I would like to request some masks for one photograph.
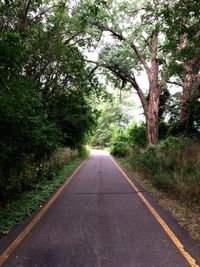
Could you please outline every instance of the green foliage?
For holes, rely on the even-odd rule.
[[[79,154],[77,150],[72,150],[68,148],[59,148],[48,156],[44,157],[40,160],[36,161],[30,156],[25,156],[23,162],[20,161],[21,166],[12,164],[12,166],[8,166],[5,171],[4,173],[1,173],[0,188],[1,197],[0,198],[0,203],[4,203],[6,201],[10,198],[17,197],[24,191],[33,189],[38,187],[38,183],[43,180],[49,179],[53,179],[59,170],[69,161],[73,159],[78,157]],[[9,169],[9,173],[5,172]]]
[[[127,144],[128,143],[120,140],[119,140],[117,141],[113,143],[112,142],[111,149],[111,154],[115,155],[113,156],[118,156],[123,157],[127,155],[129,150],[129,145]]]
[[[8,28],[0,32],[0,86],[1,86],[0,90],[5,89],[6,89],[8,81],[12,78],[16,78],[16,74],[20,69],[21,71],[22,65],[24,45],[22,38],[20,38],[20,34],[12,29]]]
[[[50,103],[49,108],[50,119],[55,122],[58,128],[62,130],[63,136],[63,144],[70,147],[75,148],[79,148],[84,143],[85,139],[87,133],[91,132],[94,128],[96,124],[96,111],[90,106],[85,98],[78,93],[74,92],[72,93],[66,92],[61,93],[63,94],[58,94],[54,96]]]
[[[135,124],[131,124],[124,130],[118,130],[115,135],[114,134],[112,140],[111,145],[111,152],[113,155],[122,157],[126,156],[129,152],[130,148],[135,149],[139,148],[144,147],[147,145],[146,131],[146,127],[145,123],[141,123],[140,125],[133,123]]]
[[[26,89],[32,85],[27,82],[16,82],[14,88],[10,87],[10,90],[0,92],[0,122],[1,126],[0,131],[0,189],[1,201],[9,194],[15,191],[20,191],[23,187],[20,177],[21,173],[27,164],[27,159],[34,161],[32,162],[41,160],[44,156],[49,154],[54,151],[59,144],[60,140],[60,131],[55,125],[47,120],[45,115],[41,97],[30,88]]]
[[[199,41],[200,41],[198,33],[199,29],[199,14],[200,6],[199,1],[193,0],[195,1],[189,1],[186,3],[179,1],[169,2],[163,5],[160,11],[160,15],[164,18],[165,22],[163,25],[163,31],[167,34],[166,45],[166,49],[171,52],[176,59],[180,60],[178,66],[183,66],[184,62],[189,59],[194,58],[198,53]],[[181,43],[186,36],[185,43],[180,47]],[[176,62],[173,60],[174,64]]]
[[[129,143],[133,148],[137,146],[139,147],[143,147],[147,144],[146,129],[146,124],[144,123],[139,124],[141,125],[134,124],[129,126],[127,130],[128,134],[128,141]]]
[[[136,149],[132,151],[131,163],[133,168],[141,172],[146,178],[151,180],[154,185],[165,192],[172,193],[178,197],[187,201],[192,202],[196,202],[200,203],[200,179],[199,175],[200,161],[200,145],[198,139],[193,140],[188,138],[182,137],[170,137],[154,145],[150,146],[143,150]]]
[[[96,112],[90,99],[100,93],[99,85],[97,80],[86,65],[79,48],[76,44],[84,31],[84,27],[78,27],[76,19],[72,16],[66,3],[62,1],[55,4],[39,1],[22,2],[18,1],[3,1],[0,6],[0,125],[0,187],[1,201],[15,192],[21,192],[38,183],[39,179],[51,178],[57,168],[49,163],[51,156],[59,146],[66,146],[81,149],[85,141],[85,137],[92,131],[96,120]],[[60,164],[64,164],[61,159]]]
[[[34,185],[31,190],[22,193],[15,199],[8,202],[6,206],[1,206],[0,221],[1,221],[0,228],[0,236],[7,234],[13,227],[21,222],[26,216],[30,215],[33,211],[37,209],[39,205],[43,205],[43,203],[49,196],[53,192],[64,182],[66,178],[78,165],[85,157],[84,156],[77,158],[77,154],[72,151],[68,149],[63,149],[56,152],[52,157],[54,157],[50,161],[54,164],[52,161],[55,157],[59,165],[59,169],[55,172],[54,179],[48,179],[42,180],[40,179],[38,183]],[[61,160],[63,165],[61,165],[59,160]],[[73,158],[76,157],[76,159]]]
[[[49,122],[46,118],[43,103],[41,97],[30,88],[31,84],[27,82],[18,82],[16,81],[13,88],[8,91],[4,91],[0,93],[0,122],[1,126],[0,133],[1,144],[0,145],[0,160],[6,159],[4,160],[12,161],[18,164],[20,159],[27,154],[29,155],[34,154],[36,158],[41,158],[45,153],[49,153],[55,149],[59,140],[59,131],[54,124]]]
[[[180,112],[181,98],[181,94],[179,93],[173,94],[167,103],[166,106],[164,113],[167,118],[168,118],[166,130],[165,131],[168,136],[171,135],[176,136],[182,134],[186,135],[187,136],[199,136],[200,122],[200,108],[199,95],[199,91],[195,90],[191,96],[190,101],[188,104],[189,117],[187,131],[182,132],[184,130],[181,124],[180,119]]]
[[[152,44],[157,32],[159,42],[157,59],[166,75],[159,74],[156,78],[161,92],[159,111],[159,139],[164,138],[169,135],[178,135],[182,132],[179,114],[182,100],[181,96],[172,97],[167,90],[167,80],[171,77],[175,78],[178,82],[182,82],[187,75],[195,74],[198,80],[199,64],[199,1],[195,0],[184,3],[180,1],[171,1],[158,3],[149,1],[120,1],[115,0],[103,1],[90,1],[86,0],[75,3],[71,6],[67,1],[58,1],[55,6],[50,2],[37,1],[25,2],[17,1],[3,1],[0,6],[0,125],[0,191],[2,198],[15,191],[20,192],[38,183],[39,179],[52,178],[58,165],[57,159],[50,160],[53,154],[59,146],[67,146],[81,151],[84,143],[98,123],[97,129],[92,139],[92,145],[99,146],[112,146],[112,152],[117,155],[126,155],[129,146],[135,149],[145,147],[147,142],[145,124],[131,126],[126,130],[127,126],[130,122],[131,114],[130,109],[125,108],[122,92],[129,91],[131,85],[138,91],[137,75],[145,68],[144,60],[149,64],[152,58]],[[113,74],[107,73],[107,78],[113,83],[115,87],[120,88],[119,101],[115,101],[100,108],[101,115],[97,121],[99,113],[95,108],[96,98],[101,96],[102,88],[92,70],[86,66],[83,53],[86,47],[95,48],[100,44],[99,57],[99,63]],[[163,169],[171,168],[174,172],[177,165],[173,165],[179,155],[170,151],[172,157],[164,163],[165,155],[161,153],[161,142],[158,146],[148,148],[134,160],[140,159],[138,165],[144,159],[144,164],[150,174],[156,172],[156,167],[159,162],[160,173],[155,174],[157,185],[164,183],[163,187],[167,188],[172,176],[167,173],[164,180],[160,175]],[[189,109],[188,133],[199,134],[200,122],[199,89],[196,82],[187,104]],[[193,163],[184,164],[185,177],[192,177]],[[170,142],[170,147],[179,151],[179,147],[175,147],[172,140],[168,139],[163,144]],[[110,33],[110,38],[101,38],[106,30]],[[142,99],[149,100],[145,92]],[[64,161],[60,160],[61,166]]]
[[[112,141],[111,146],[111,154],[115,155],[113,156],[118,156],[123,157],[127,155],[129,151],[129,146],[127,142],[127,137],[125,131],[118,131],[117,136],[116,134]]]
[[[121,91],[121,99],[118,99],[114,94],[112,101],[108,101],[103,104],[100,105],[100,110],[99,117],[97,125],[96,130],[91,140],[91,145],[96,146],[105,147],[109,147],[115,140],[117,135],[121,134],[130,122],[131,114],[134,103],[132,103],[132,98],[131,100],[129,99],[130,95],[130,93],[125,91]]]

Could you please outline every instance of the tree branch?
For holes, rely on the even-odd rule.
[[[43,15],[53,8],[55,7],[59,7],[59,5],[54,5],[50,7],[44,10],[43,10],[30,20],[28,24],[32,23],[35,19]]]
[[[91,71],[88,76],[89,77],[100,67],[98,65],[94,67]]]
[[[117,38],[122,41],[125,41],[126,40],[120,31],[119,33],[116,32],[111,28],[100,23],[96,21],[92,22],[91,24],[97,27],[101,30],[107,31],[113,34],[113,36]]]
[[[167,81],[167,83],[176,85],[182,87],[183,87],[183,84],[173,81]]]
[[[96,64],[96,67],[103,67],[109,70],[116,76],[117,76],[124,81],[125,80],[130,83],[131,83],[135,90],[136,90],[141,102],[144,109],[145,110],[149,109],[148,108],[148,104],[144,94],[142,90],[136,80],[134,75],[130,75],[126,73],[125,74],[122,70],[121,71],[117,65],[115,66],[110,65],[106,64],[100,64],[97,62],[89,60],[86,60],[86,62]]]
[[[92,24],[102,30],[109,31],[107,32],[113,33],[111,34],[119,40],[122,41],[126,41],[126,39],[121,32],[117,32],[113,30],[113,29],[109,27],[99,23],[100,22],[93,22]],[[139,50],[137,46],[133,43],[130,44],[131,47],[134,51],[140,62],[141,62],[145,69],[148,75],[150,74],[150,69],[145,59]]]
[[[150,69],[145,59],[137,47],[133,42],[131,45],[131,47],[132,47],[140,62],[141,62],[145,69],[148,75],[150,75]]]

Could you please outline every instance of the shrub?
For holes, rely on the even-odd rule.
[[[146,178],[151,180],[152,182],[158,189],[175,194],[179,198],[187,200],[191,202],[200,202],[200,177],[199,173],[200,167],[200,143],[198,139],[191,139],[183,137],[171,137],[159,142],[155,145],[151,145],[145,149],[134,149],[131,156],[130,160],[133,167],[142,173]]]
[[[59,143],[59,135],[60,133],[53,123],[50,123],[47,119],[43,109],[42,99],[31,89],[27,87],[32,85],[27,82],[22,82],[15,85],[16,87],[9,91],[1,92],[0,95],[0,141],[0,169],[9,169],[9,166],[14,164],[17,165],[24,160],[25,156],[33,156],[38,159],[43,157],[45,154],[50,153],[55,150],[55,149]]]
[[[127,140],[127,135],[125,131],[119,128],[116,128],[114,133],[113,131],[113,133],[111,145],[111,154],[116,155],[114,156],[119,156],[123,157],[127,154],[129,150],[129,146]]]
[[[47,156],[38,162],[34,162],[31,157],[27,157],[21,169],[15,167],[11,168],[9,175],[5,183],[0,182],[0,192],[1,196],[0,201],[1,202],[5,201],[10,196],[16,195],[22,191],[31,189],[38,186],[39,180],[49,179],[53,179],[60,169],[71,160],[77,157],[79,153],[77,150],[72,150],[69,148],[59,148],[49,156]]]
[[[125,157],[123,156],[127,155],[129,148],[128,144],[126,142],[120,141],[119,142],[113,143],[111,147],[111,154],[113,154],[114,156],[118,156]]]
[[[128,133],[128,140],[129,144],[133,147],[139,146],[140,147],[145,147],[147,143],[146,130],[146,125],[145,123],[141,123],[140,125],[135,124],[130,126],[127,131]]]

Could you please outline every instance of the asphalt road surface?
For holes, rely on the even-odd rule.
[[[108,153],[100,151],[93,151],[91,155],[86,161],[48,210],[42,217],[28,234],[15,249],[4,263],[3,266],[10,267],[16,267],[20,266],[31,267],[40,267],[47,266],[60,267],[64,266],[69,267],[173,267],[199,266],[199,249],[192,243],[187,234],[169,214],[161,209],[154,199],[135,182],[140,191],[134,190],[114,163]],[[196,264],[184,257],[181,251],[174,243],[172,238],[166,232],[138,194],[140,192],[147,199],[184,246],[184,251],[188,252],[188,257],[196,260]],[[0,242],[0,253],[11,242],[15,239],[19,232],[30,222],[32,218],[28,218],[29,222],[25,222]]]

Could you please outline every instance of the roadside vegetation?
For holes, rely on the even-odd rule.
[[[88,18],[93,28],[109,35],[112,41],[105,39],[100,45],[100,52],[98,62],[91,61],[94,67],[102,71],[110,82],[122,92],[119,96],[116,92],[113,106],[108,103],[106,108],[101,109],[101,115],[98,121],[97,129],[91,141],[92,146],[109,147],[112,154],[117,157],[124,166],[128,166],[136,176],[141,177],[145,184],[150,184],[159,200],[165,196],[166,203],[174,203],[169,210],[175,215],[180,214],[177,218],[186,228],[191,230],[193,237],[199,242],[199,236],[200,192],[200,156],[199,152],[200,146],[200,82],[199,78],[200,68],[199,46],[200,42],[199,13],[200,8],[199,1],[178,1],[137,1],[116,3],[118,1],[111,1],[97,5],[95,10],[96,14],[95,20],[90,19],[93,13],[91,8],[92,4],[87,3],[87,7],[90,11]],[[132,116],[126,121],[122,120],[128,114],[123,107],[121,96],[126,92],[131,92],[133,102],[135,93],[139,97],[144,120],[140,122]],[[114,107],[118,100],[118,112]]]
[[[159,127],[161,136],[159,141],[155,144],[148,145],[146,134],[145,122],[137,123],[130,121],[125,125],[120,123],[118,115],[119,109],[116,115],[113,108],[112,117],[112,128],[106,127],[108,113],[103,110],[99,118],[97,130],[91,141],[92,146],[101,148],[105,148],[109,149],[111,153],[125,169],[129,171],[134,178],[148,191],[153,194],[160,204],[167,210],[178,220],[180,224],[188,230],[192,238],[200,245],[200,139],[198,131],[193,130],[187,133],[178,130],[178,119],[173,113],[172,117],[176,118],[173,124],[175,131],[172,130],[171,117],[167,108],[164,114],[169,120],[165,122],[162,121]],[[111,104],[107,102],[108,110]],[[123,109],[120,110],[123,114]]]
[[[175,196],[181,200],[190,204],[196,204],[200,205],[200,179],[199,175],[200,159],[200,142],[198,138],[193,140],[185,137],[170,137],[168,138],[157,143],[157,144],[143,149],[137,148],[127,151],[124,153],[133,169],[152,182],[153,185],[158,189]],[[115,155],[119,156],[119,153],[114,150],[110,151]]]
[[[0,237],[6,234],[11,230],[25,218],[38,208],[43,206],[48,198],[66,179],[80,163],[88,154],[87,150],[80,156],[77,155],[77,151],[72,151],[68,148],[67,151],[57,152],[51,159],[47,164],[51,168],[44,168],[45,172],[41,172],[41,176],[43,173],[43,177],[33,184],[32,187],[22,193],[17,195],[13,198],[5,205],[1,207],[0,220]],[[30,172],[30,168],[27,168],[27,171]]]
[[[200,156],[199,152],[200,144],[200,28],[199,24],[200,10],[200,0],[186,1],[142,1],[111,0],[105,1],[57,1],[9,0],[0,2],[0,155],[0,208],[14,214],[10,209],[14,202],[30,193],[32,199],[46,183],[56,183],[56,177],[66,163],[79,157],[84,149],[84,145],[90,142],[92,146],[110,148],[113,155],[126,159],[132,167],[153,184],[156,188],[192,205],[200,206]],[[133,115],[135,93],[140,102],[144,120],[140,123]],[[107,93],[111,86],[114,93]]]
[[[38,206],[52,192],[57,188],[67,175],[79,162],[83,154],[88,135],[94,129],[97,113],[95,108],[92,104],[92,98],[100,97],[104,90],[85,62],[80,49],[76,44],[78,36],[77,31],[82,32],[83,28],[71,14],[71,10],[64,1],[54,3],[49,1],[20,1],[1,1],[0,6],[0,129],[0,234],[5,233]]]
[[[148,145],[146,134],[146,130],[145,123],[138,124],[133,122],[128,124],[127,120],[127,126],[122,123],[123,115],[118,118],[119,110],[112,109],[112,123],[110,127],[104,127],[110,113],[102,112],[102,115],[99,120],[99,127],[96,132],[91,141],[92,146],[102,147],[108,147],[113,155],[117,157],[121,157],[127,160],[134,170],[151,182],[157,189],[175,196],[182,201],[188,202],[191,205],[200,205],[200,139],[197,131],[192,134],[184,134],[180,132],[173,135],[171,134],[170,123],[161,124],[160,131],[163,132],[163,128],[168,130],[170,132],[163,137],[155,144]]]
[[[200,68],[199,46],[200,42],[199,13],[199,1],[194,0],[186,2],[178,0],[174,1],[134,1],[130,3],[125,1],[120,2],[114,1],[93,5],[90,1],[85,1],[85,12],[91,28],[109,34],[110,40],[105,38],[99,46],[100,51],[98,61],[90,61],[96,69],[102,70],[110,82],[122,92],[118,97],[118,110],[115,109],[116,103],[111,106],[107,105],[107,109],[102,109],[101,117],[98,121],[97,130],[92,140],[92,145],[109,146],[113,155],[127,158],[133,168],[141,173],[159,189],[174,195],[181,200],[185,199],[190,204],[200,204],[200,198],[199,143],[200,137],[200,82],[199,78]],[[121,96],[126,92],[132,92],[133,102],[135,93],[139,98],[144,119],[143,123],[136,121],[133,116],[125,122],[123,118],[128,114],[123,107]],[[91,16],[96,12],[95,19]],[[141,76],[146,82],[140,80]]]

